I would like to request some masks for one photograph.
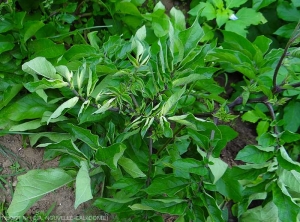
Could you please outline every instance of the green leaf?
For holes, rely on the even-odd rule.
[[[285,169],[291,171],[291,170],[295,170],[300,173],[300,165],[299,163],[292,160],[286,151],[284,147],[280,147],[280,148],[277,154],[277,159],[280,166]]]
[[[99,50],[100,48],[99,49],[100,40],[98,36],[97,35],[98,31],[92,31],[94,32],[89,32],[87,35],[88,38],[91,45],[92,46],[96,49]]]
[[[220,27],[226,23],[229,19],[228,11],[223,9],[218,9],[216,12],[216,19],[218,27]]]
[[[243,7],[238,11],[236,15],[238,19],[233,21],[234,20],[227,21],[226,23],[225,30],[235,32],[245,37],[246,37],[247,31],[245,30],[248,26],[253,25],[257,25],[261,23],[265,23],[266,21],[264,17],[260,12],[256,12],[255,10],[251,8],[247,8]]]
[[[208,166],[211,171],[212,174],[214,178],[213,179],[213,184],[214,184],[223,176],[226,171],[228,167],[227,163],[226,163],[219,158],[215,158],[211,156],[209,158],[209,164]],[[197,150],[203,158],[207,156],[206,153],[201,150],[197,147]]]
[[[297,111],[300,106],[300,102],[293,100],[291,100],[284,108],[283,121],[284,119],[284,126],[285,130],[288,130],[292,132],[296,132],[298,129],[300,125],[300,116]]]
[[[185,91],[186,90],[186,86],[184,86],[184,87],[174,93],[166,102],[163,106],[161,111],[161,115],[164,116],[168,114],[168,113],[171,109],[172,108],[176,105],[181,97]]]
[[[131,206],[128,206],[133,210],[151,210],[156,212],[165,213],[173,215],[183,215],[185,211],[188,206],[186,200],[178,199],[170,199],[166,198],[164,199],[143,199],[141,204],[135,204]]]
[[[293,31],[294,31],[297,24],[298,23],[290,23],[282,26],[273,33],[275,34],[285,38],[290,38],[292,35]]]
[[[262,35],[257,37],[256,37],[255,41],[252,43],[257,46],[257,47],[262,53],[263,54],[267,53],[272,42],[272,40]]]
[[[68,83],[61,80],[50,80],[43,78],[43,79],[38,81],[32,82],[28,82],[24,84],[24,86],[28,91],[32,92],[36,92],[37,90],[46,89],[53,89],[60,88],[68,86]]]
[[[229,126],[225,125],[219,125],[218,127],[221,132],[222,136],[222,138],[226,139],[227,143],[228,142],[234,139],[238,136],[238,133],[233,129]]]
[[[282,1],[277,7],[277,11],[278,17],[286,21],[297,22],[299,21],[300,14],[300,10],[296,10],[298,9],[292,4],[285,1]]]
[[[67,133],[48,132],[47,132],[41,132],[37,133],[31,134],[29,136],[30,146],[34,146],[40,138],[45,137],[54,142],[57,143],[61,142],[63,140],[69,140],[71,139],[71,135]]]
[[[186,158],[184,159],[180,159],[175,161],[170,165],[173,167],[175,176],[180,177],[182,177],[188,179],[190,178],[189,174],[194,174],[202,176],[209,174],[206,168],[203,163],[197,160],[190,158]]]
[[[89,57],[97,54],[97,50],[93,47],[89,45],[80,45],[78,44],[73,46],[63,55],[66,60],[69,61],[79,59],[81,59],[85,57]]]
[[[178,178],[173,175],[163,175],[155,177],[149,187],[148,187],[144,190],[147,194],[151,195],[166,194],[170,197],[172,197],[177,193],[184,189],[189,185],[189,181],[181,178]]]
[[[33,120],[31,121],[30,121],[23,123],[12,126],[9,130],[10,131],[24,131],[36,129],[40,127],[41,125],[41,120]]]
[[[9,51],[13,49],[15,45],[14,43],[14,39],[13,36],[9,35],[0,35],[0,53],[2,53],[6,51]]]
[[[231,171],[230,172],[232,179],[239,180],[243,180],[245,179],[255,181],[259,175],[263,174],[263,173],[267,172],[268,168],[268,164],[264,163],[262,164],[253,164],[241,165],[232,167]]]
[[[86,160],[87,158],[85,154],[79,150],[77,146],[76,146],[72,140],[63,140],[57,143],[54,143],[46,144],[47,150],[53,150],[56,152],[58,152],[65,153],[78,159],[79,160]],[[51,160],[54,157],[50,157]],[[40,146],[41,145],[37,146],[40,147]],[[46,154],[45,155],[46,157]]]
[[[122,166],[123,169],[134,178],[142,177],[146,177],[146,176],[139,168],[136,163],[134,163],[131,159],[123,157],[121,157],[118,162],[119,165]]]
[[[253,8],[257,11],[262,8],[267,6],[276,1],[277,0],[253,0],[252,7]]]
[[[201,199],[202,200],[205,207],[206,208],[207,208],[209,215],[212,221],[217,222],[223,222],[224,220],[222,216],[222,212],[218,205],[217,204],[216,200],[214,198],[204,191],[202,192],[204,193],[199,193],[197,194]]]
[[[205,73],[201,74],[190,74],[189,76],[181,78],[175,79],[172,84],[173,84],[174,87],[182,85],[187,85],[185,84],[193,83],[199,80],[208,79],[210,79],[213,73]]]
[[[97,161],[99,161],[105,164],[113,170],[116,170],[117,168],[117,164],[119,160],[123,155],[124,151],[125,151],[126,147],[124,144],[120,143],[116,143],[106,148],[102,148],[98,149],[95,156]]]
[[[40,199],[46,194],[51,192],[69,183],[73,180],[71,176],[69,176],[66,172],[61,169],[51,169],[43,170],[37,169],[39,170],[31,170],[25,174],[18,177],[18,181],[16,189],[14,193],[13,199],[7,211],[10,217],[22,217],[32,205]]]
[[[22,84],[17,84],[7,87],[5,91],[3,92],[2,97],[0,100],[0,110],[8,104],[9,104],[9,103],[20,91],[23,87]]]
[[[226,8],[233,8],[238,7],[248,1],[246,0],[225,0],[226,4]]]
[[[211,20],[215,18],[216,16],[216,11],[214,7],[211,3],[207,2],[200,2],[198,5],[191,9],[188,13],[196,17],[198,15],[200,15],[206,17],[207,20]]]
[[[281,167],[278,171],[279,180],[281,181],[290,189],[298,193],[300,193],[300,173],[294,170],[289,171],[284,169],[281,169]]]
[[[230,169],[227,169],[227,170],[223,175],[216,183],[216,190],[222,194],[223,195],[237,202],[242,200],[242,191],[243,189],[241,185],[237,180],[233,180],[231,176]]]
[[[300,134],[295,133],[288,131],[283,131],[280,137],[281,141],[282,140],[286,143],[290,143],[295,142],[300,140]]]
[[[178,36],[182,43],[184,48],[184,57],[185,57],[193,51],[196,47],[201,39],[204,35],[203,29],[202,29],[197,20],[195,20],[191,27],[179,33]]]
[[[41,118],[46,111],[50,111],[54,110],[55,106],[56,105],[46,103],[46,102],[37,95],[35,94],[28,94],[17,101],[15,102],[11,105],[5,108],[0,111],[0,116],[3,118],[7,118],[14,121],[20,121],[26,119],[32,119]]]
[[[76,126],[70,123],[68,123],[70,133],[77,139],[81,140],[82,141],[88,145],[95,150],[96,150],[100,147],[99,142],[99,137],[96,135],[92,134],[90,130]]]
[[[255,49],[250,41],[242,36],[234,32],[224,31],[222,31],[222,32],[224,36],[224,44],[223,42],[222,46],[227,49],[235,50],[239,51],[251,59],[256,53],[256,49]]]
[[[56,44],[52,41],[49,39],[39,39],[29,42],[29,44],[28,48],[31,53],[33,53],[33,57],[39,57],[52,58],[56,58],[62,55],[63,55],[66,50],[64,45],[62,44]]]
[[[280,220],[283,221],[297,221],[297,215],[298,215],[300,211],[300,207],[295,203],[287,192],[285,186],[284,188],[282,184],[281,186],[278,184],[274,183],[273,186],[272,191],[273,197],[273,201],[277,207],[278,209],[278,215]]]
[[[248,145],[243,148],[243,149],[239,151],[235,159],[237,160],[241,160],[248,163],[257,163],[255,164],[263,163],[269,160],[274,155],[272,151],[265,151],[261,148],[259,146],[249,145]]]
[[[267,132],[269,128],[270,124],[269,121],[267,121],[261,120],[263,121],[259,121],[258,125],[257,123],[256,131],[258,135],[262,135],[262,134]]]
[[[265,222],[278,222],[278,209],[274,203],[272,202],[268,202],[264,207],[260,206],[254,207],[256,208],[249,209],[244,213],[242,215],[240,219],[241,222],[252,222],[256,221]]]
[[[62,114],[65,109],[69,109],[74,107],[77,103],[79,99],[79,97],[75,96],[77,97],[74,97],[66,101],[57,108],[51,115],[47,121],[47,126],[52,118],[53,119],[54,119],[58,117]]]
[[[185,29],[186,29],[186,22],[185,17],[182,11],[177,9],[174,6],[170,11],[170,15],[171,21],[175,29],[175,30],[182,31]]]
[[[93,205],[98,207],[100,209],[104,210],[105,212],[112,213],[128,212],[130,209],[128,206],[137,198],[127,198],[121,197],[123,198],[99,198],[95,201]]]
[[[50,79],[57,80],[61,80],[61,78],[60,76],[56,74],[56,70],[52,64],[44,58],[42,57],[38,57],[34,59],[27,62],[22,65],[22,69],[23,71],[33,75],[38,74]]]
[[[81,161],[80,164],[81,166],[77,174],[76,179],[76,185],[75,202],[74,206],[76,210],[81,203],[83,203],[93,198],[92,194],[91,185],[91,180],[89,174],[89,169],[87,161]]]
[[[24,24],[24,28],[23,41],[25,42],[30,38],[35,35],[35,34],[38,30],[44,26],[44,23],[42,21],[38,21],[37,20],[33,21],[29,21]]]

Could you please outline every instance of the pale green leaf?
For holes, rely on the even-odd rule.
[[[186,86],[185,86],[179,90],[172,95],[166,102],[163,106],[161,111],[161,115],[165,116],[171,109],[172,108],[176,105],[181,97],[185,91],[186,90]]]
[[[142,177],[146,177],[146,176],[139,168],[136,163],[135,163],[130,159],[125,157],[121,157],[118,162],[119,165],[122,166],[123,169],[134,178]]]
[[[8,130],[11,131],[21,131],[19,132],[24,131],[31,130],[39,128],[41,125],[41,121],[39,120],[33,120],[31,121],[30,121],[23,123],[15,125],[14,125]]]
[[[32,170],[23,175],[18,177],[18,181],[16,189],[14,193],[13,199],[7,211],[10,217],[18,217],[23,216],[32,205],[40,199],[46,194],[51,192],[69,183],[73,180],[71,176],[69,176],[66,172],[61,169],[51,169],[43,170],[40,169],[36,170]]]
[[[75,202],[74,206],[76,210],[81,203],[83,203],[93,198],[91,188],[91,180],[89,174],[89,169],[87,161],[81,161],[80,163],[81,167],[78,172],[76,178],[76,187]]]
[[[65,109],[69,109],[74,107],[77,103],[79,99],[79,97],[75,96],[77,97],[74,97],[66,101],[57,108],[52,114],[49,118],[47,122],[48,125],[50,121],[52,119],[54,119],[60,116]]]
[[[280,222],[279,218],[278,217],[278,209],[274,203],[272,202],[268,202],[264,207],[260,206],[254,207],[256,208],[249,209],[244,213],[242,215],[240,219],[241,222],[252,222],[256,221],[265,222]]]
[[[50,79],[57,80],[57,79],[60,80],[61,78],[60,76],[56,74],[56,70],[52,64],[43,57],[36,57],[38,58],[34,58],[34,59],[27,62],[22,65],[22,69],[23,71],[33,75],[38,74]]]
[[[32,82],[28,82],[24,84],[24,86],[28,91],[33,92],[38,91],[36,90],[47,89],[51,89],[60,88],[68,86],[68,83],[61,80],[50,80],[43,78],[43,79],[38,81]]]
[[[291,196],[286,192],[286,188],[283,188],[285,187],[275,184],[274,182],[272,191],[273,197],[273,201],[277,207],[278,209],[278,215],[280,220],[284,222],[287,221],[297,221],[297,215],[298,215],[300,211],[300,207],[293,201],[292,200]]]
[[[279,179],[287,186],[292,190],[298,193],[300,193],[300,173],[294,170],[289,171],[284,169],[279,169]]]

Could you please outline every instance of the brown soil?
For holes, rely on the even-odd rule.
[[[32,169],[41,169],[54,168],[58,166],[58,162],[56,159],[51,161],[45,162],[43,160],[43,149],[38,148],[34,149],[30,147],[24,148],[22,145],[22,138],[18,135],[8,135],[6,136],[0,137],[0,159],[0,175],[10,175],[15,173],[14,167],[17,162],[21,165],[18,171],[23,171],[18,174],[26,173],[25,172]],[[90,202],[82,203],[75,211],[74,207],[75,199],[74,191],[68,187],[63,187],[46,195],[39,201],[30,208],[26,215],[28,216],[32,216],[42,211],[46,212],[50,208],[53,203],[55,206],[51,213],[52,217],[57,216],[62,216],[61,219],[72,218],[79,216],[105,216],[104,219],[106,219],[107,215],[92,207]],[[0,203],[5,203],[9,204],[11,202],[13,190],[17,183],[17,177],[15,176],[5,178],[6,184],[2,183],[5,189],[4,190],[0,188]],[[52,221],[59,221],[57,218]],[[0,212],[0,222],[1,220],[1,210]],[[93,220],[97,222],[102,220]],[[86,219],[81,221],[87,221]]]
[[[256,138],[256,133],[253,126],[251,124],[244,122],[242,122],[240,118],[237,118],[233,123],[231,126],[237,133],[238,131],[238,136],[233,140],[228,143],[225,149],[222,150],[221,155],[221,159],[226,162],[229,166],[239,165],[244,163],[241,161],[235,160],[236,156],[240,150],[244,148],[246,145],[255,144],[257,143]]]

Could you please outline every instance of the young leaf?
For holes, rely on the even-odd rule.
[[[43,57],[38,57],[34,59],[27,62],[22,65],[22,69],[23,71],[33,75],[36,74],[38,74],[50,79],[55,80],[61,80],[61,78],[60,76],[56,74],[56,70],[52,64]]]
[[[119,165],[122,166],[123,169],[134,178],[142,177],[146,177],[146,176],[131,159],[123,157],[121,157],[118,162]]]
[[[69,183],[73,180],[71,176],[69,176],[66,172],[61,169],[54,169],[40,170],[42,169],[28,171],[27,173],[18,177],[18,183],[16,189],[14,193],[13,199],[7,211],[10,217],[22,217],[31,206],[40,199],[46,194],[55,190]]]
[[[48,125],[51,119],[54,119],[60,116],[65,109],[69,109],[74,107],[77,103],[79,99],[79,97],[75,96],[77,97],[74,97],[66,101],[57,108],[52,114],[47,121],[47,125]]]
[[[182,41],[184,49],[184,57],[185,57],[195,49],[201,39],[204,35],[203,29],[201,27],[196,19],[192,25],[192,26],[187,29],[183,31],[178,34],[179,39]]]
[[[88,170],[89,170],[88,164],[87,161],[81,161],[80,163],[81,167],[78,172],[76,178],[76,191],[75,202],[74,206],[76,210],[81,203],[83,203],[93,198],[92,194],[91,185],[91,181]]]
[[[172,95],[166,102],[163,106],[161,111],[161,115],[163,116],[167,115],[171,108],[175,106],[185,91],[186,90],[186,86],[185,86],[179,90]]]

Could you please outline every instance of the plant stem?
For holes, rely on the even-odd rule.
[[[283,61],[287,54],[288,49],[289,49],[292,44],[300,35],[299,32],[297,35],[296,33],[298,30],[300,26],[300,21],[295,28],[291,38],[289,40],[285,47],[284,51],[279,60],[275,68],[273,78],[273,90],[272,88],[273,93],[277,93],[278,91],[277,81],[277,77],[279,72],[279,70],[283,62]]]
[[[272,104],[268,102],[263,103],[265,104],[269,111],[272,119],[275,122],[276,120],[276,118],[274,110]],[[279,132],[277,124],[275,123],[274,128],[274,132],[276,136],[277,147],[276,148],[278,149],[280,145],[279,142],[279,137],[278,139],[279,133]]]
[[[152,134],[152,129],[150,129],[149,145],[149,155],[148,166],[147,181],[146,183],[147,187],[150,185],[151,181],[152,165],[152,161],[153,147],[153,139],[151,138]]]
[[[164,145],[158,150],[157,155],[159,156],[162,151],[174,140],[176,136],[180,131],[186,127],[187,126],[183,125],[182,126],[181,125],[173,135],[173,137],[168,139]]]

